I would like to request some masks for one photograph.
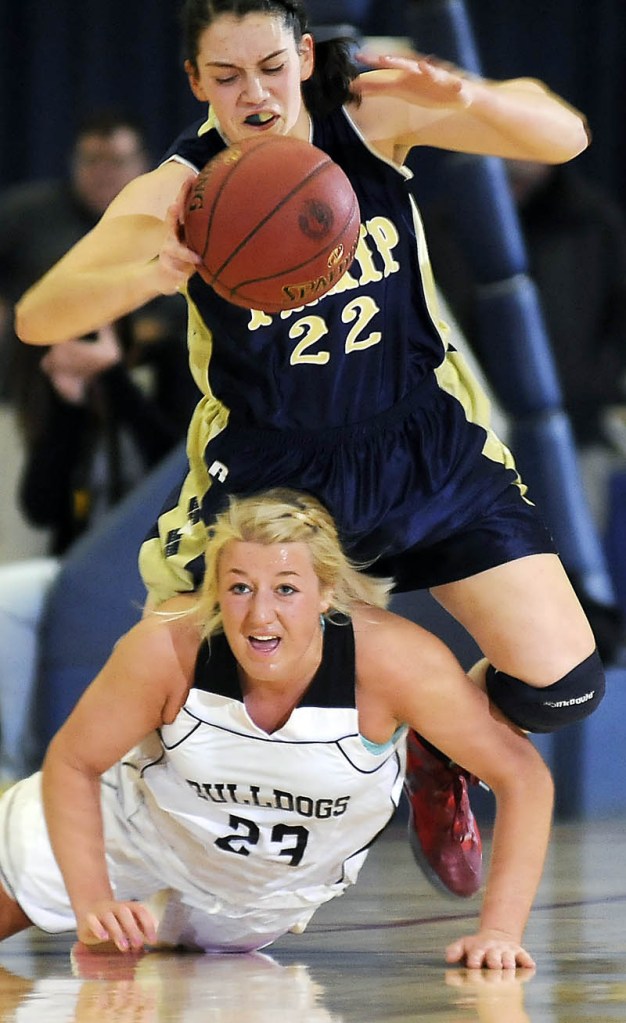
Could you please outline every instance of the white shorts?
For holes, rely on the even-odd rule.
[[[266,946],[289,930],[302,932],[316,909],[290,908],[261,910],[256,907],[229,906],[211,893],[205,893],[201,905],[195,904],[189,892],[181,893],[170,889],[167,878],[158,876],[147,864],[145,858],[129,839],[130,830],[121,813],[115,787],[105,783],[102,787],[102,805],[109,875],[116,897],[121,900],[139,900],[150,906],[159,921],[157,935],[159,943],[212,952],[249,952]],[[76,930],[76,922],[62,876],[50,845],[42,803],[40,772],[10,787],[0,800],[0,880],[7,893],[17,902],[33,924],[50,933]]]

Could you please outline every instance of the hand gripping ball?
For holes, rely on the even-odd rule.
[[[325,152],[305,141],[285,136],[268,135],[242,141],[222,151],[203,168],[191,189],[185,211],[184,234],[187,245],[203,258],[197,272],[221,297],[236,305],[273,313],[302,306],[323,296],[339,281],[352,263],[359,237],[360,213],[357,198],[345,173]]]

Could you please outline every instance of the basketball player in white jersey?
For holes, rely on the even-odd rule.
[[[445,950],[447,962],[497,969],[535,965],[521,942],[545,858],[551,820],[552,784],[548,770],[530,740],[501,716],[441,642],[417,625],[384,610],[391,582],[363,575],[345,558],[332,518],[314,498],[276,489],[256,497],[233,499],[210,533],[202,594],[177,597],[139,623],[120,642],[51,745],[42,771],[11,788],[0,802],[0,938],[35,924],[49,932],[76,931],[83,944],[113,943],[121,952],[164,943],[218,952],[259,950],[288,931],[302,932],[317,908],[354,882],[371,845],[394,815],[404,780],[406,736],[409,725],[491,787],[498,803],[491,866],[476,933],[462,936]]]

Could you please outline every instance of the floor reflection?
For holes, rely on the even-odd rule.
[[[278,1016],[290,1023],[331,1023],[432,1020],[489,1023],[531,1023],[523,1007],[523,986],[532,976],[532,971],[491,975],[462,970],[437,971],[437,978],[412,966],[411,979],[396,968],[389,970],[384,956],[376,964],[369,956],[365,971],[351,968],[351,958],[338,957],[335,966],[321,966],[328,985],[315,978],[315,967],[302,962],[281,963],[266,954],[218,956],[153,952],[137,955],[97,952],[76,944],[64,956],[43,955],[49,965],[49,974],[32,978],[21,976],[0,965],[1,1021],[23,1023],[187,1023],[275,1023]],[[346,1001],[347,1014],[330,1007],[329,1002]]]
[[[416,872],[402,829],[393,830],[373,851],[354,890],[322,908],[304,935],[281,938],[268,954],[213,956],[156,952],[135,956],[99,953],[77,945],[71,937],[50,937],[33,930],[0,944],[0,1023],[274,1023],[278,1018],[286,1023],[622,1023],[626,1015],[626,945],[623,922],[626,902],[626,828],[623,821],[597,825],[557,827],[550,860],[527,934],[527,943],[538,963],[536,971],[518,971],[514,974],[446,968],[442,954],[447,943],[474,926],[480,900],[448,901],[434,894]]]
[[[343,1023],[340,1016],[330,1014],[323,1005],[323,990],[312,978],[306,965],[299,963],[282,965],[264,954],[217,956],[154,952],[136,955],[97,952],[75,943],[65,963],[59,962],[49,975],[31,980],[0,967],[0,987],[3,1023],[13,1019],[18,1023],[44,1023],[62,1021],[74,1023],[168,1023],[175,1020],[184,1023],[275,1023],[278,1010],[284,1019],[298,1023]]]

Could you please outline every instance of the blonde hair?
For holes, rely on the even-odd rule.
[[[322,588],[329,591],[331,603],[327,616],[337,613],[349,616],[354,603],[364,603],[383,608],[387,606],[394,580],[376,578],[364,573],[344,552],[332,517],[319,501],[310,495],[285,488],[277,488],[249,497],[230,497],[228,508],[217,516],[215,523],[209,528],[209,537],[205,551],[205,572],[197,611],[203,624],[203,634],[207,638],[223,629],[218,596],[218,578],[220,557],[226,545],[232,541],[252,542],[265,545],[300,542],[308,547],[314,569]]]

